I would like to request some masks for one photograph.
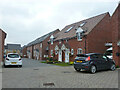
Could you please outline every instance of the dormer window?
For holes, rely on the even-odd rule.
[[[80,25],[80,27],[84,26],[86,23],[87,22],[82,22]]]
[[[51,45],[52,45],[54,40],[54,36],[52,34],[50,38]]]
[[[72,26],[66,30],[65,33],[67,33],[74,27]]]
[[[82,40],[83,33],[83,29],[80,27],[79,27],[76,32],[77,40],[80,41]]]

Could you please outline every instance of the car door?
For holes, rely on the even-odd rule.
[[[105,55],[101,55],[101,61],[102,67],[101,65],[102,69],[103,70],[104,70],[108,68],[109,61],[108,60],[106,56]]]
[[[110,63],[109,58],[108,60],[107,56],[103,55],[102,60],[102,64],[103,62],[104,68],[102,69],[109,69]]]
[[[100,57],[99,59],[99,54],[95,54],[91,56],[94,64],[96,65],[97,69],[97,70],[101,70],[102,69],[102,65]]]

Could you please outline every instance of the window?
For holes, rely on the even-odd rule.
[[[8,57],[13,58],[19,58],[19,55],[17,54],[9,54]]]
[[[80,27],[84,26],[86,23],[87,22],[84,22],[80,24]]]
[[[61,44],[61,41],[59,41],[59,44]]]
[[[75,54],[74,53],[74,49],[71,49],[71,55]]]
[[[51,57],[53,54],[53,50],[51,50]]]
[[[78,41],[81,41],[82,39],[82,33],[77,33],[77,37]]]
[[[78,48],[77,53],[78,54],[82,54],[83,53],[81,48]]]
[[[58,53],[58,51],[56,49],[55,52],[56,56]]]
[[[40,48],[42,48],[42,42],[40,45]]]
[[[73,27],[72,25],[70,28],[65,31],[65,33],[68,33]]]
[[[52,45],[54,40],[54,36],[52,34],[50,38],[51,44]]]

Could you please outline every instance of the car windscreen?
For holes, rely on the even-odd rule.
[[[17,54],[9,54],[8,57],[11,58],[19,58],[19,55]]]

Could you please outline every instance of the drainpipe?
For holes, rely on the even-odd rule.
[[[85,55],[86,53],[86,34],[85,36]]]

